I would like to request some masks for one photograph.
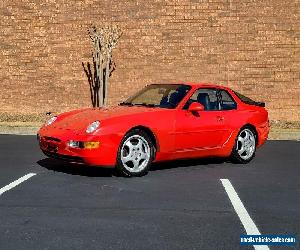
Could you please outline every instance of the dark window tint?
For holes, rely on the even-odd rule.
[[[265,107],[265,103],[263,102],[257,102],[253,100],[248,97],[245,96],[237,92],[234,92],[239,98],[241,101],[245,103],[250,105],[254,105],[262,107]]]
[[[220,109],[218,100],[217,95],[217,90],[215,89],[200,89],[196,91],[187,102],[184,107],[184,109],[188,109],[191,103],[196,102],[198,102],[203,105],[205,110],[218,110]]]
[[[240,99],[244,102],[247,103],[255,103],[255,101],[250,98],[243,95],[235,91],[234,92],[239,98]]]
[[[231,96],[228,92],[224,90],[220,90],[220,94],[221,108],[223,110],[229,110],[236,109],[237,107],[236,103],[235,102]]]

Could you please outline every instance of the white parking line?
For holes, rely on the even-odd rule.
[[[231,202],[234,208],[248,235],[261,235],[260,231],[259,231],[254,222],[251,218],[246,209],[235,190],[231,183],[228,179],[220,179]],[[253,245],[254,249],[259,250],[269,250],[269,247],[264,245]]]
[[[22,177],[1,188],[0,191],[0,196],[5,192],[15,187],[23,182],[36,175],[36,173],[29,173]]]

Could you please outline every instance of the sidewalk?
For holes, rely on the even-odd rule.
[[[33,122],[0,122],[0,134],[5,134],[26,135],[36,135],[37,132],[42,124],[43,123]],[[272,140],[296,140],[300,141],[300,130],[299,128],[295,129],[289,128],[271,128],[270,134],[269,135],[269,139]]]
[[[300,129],[280,129],[276,128],[272,129],[271,127],[271,130],[269,134],[269,139],[272,140],[295,140],[300,141]]]
[[[42,123],[36,122],[0,122],[0,134],[6,134],[25,135],[36,135],[37,132],[42,125]]]

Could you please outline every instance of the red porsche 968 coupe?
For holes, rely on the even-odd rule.
[[[116,167],[118,171],[127,176],[141,176],[146,174],[152,162],[178,159],[217,156],[222,157],[230,157],[232,161],[244,164],[252,160],[258,147],[264,144],[268,136],[269,130],[268,113],[264,107],[266,104],[254,101],[228,88],[212,84],[197,84],[186,83],[182,84],[155,84],[149,85],[127,100],[114,107],[108,108],[89,108],[67,112],[53,117],[40,128],[37,135],[40,147],[46,156],[60,159],[75,163],[106,167]]]

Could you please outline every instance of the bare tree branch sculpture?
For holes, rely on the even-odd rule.
[[[116,46],[122,34],[121,30],[116,26],[110,26],[98,28],[94,25],[89,28],[88,32],[92,42],[93,47],[93,51],[92,56],[93,62],[92,66],[88,61],[86,64],[82,63],[83,68],[87,76],[90,87],[91,96],[91,100],[93,107],[100,107],[107,106],[108,88],[109,83],[109,79],[116,67],[116,66],[112,58],[112,51]]]

